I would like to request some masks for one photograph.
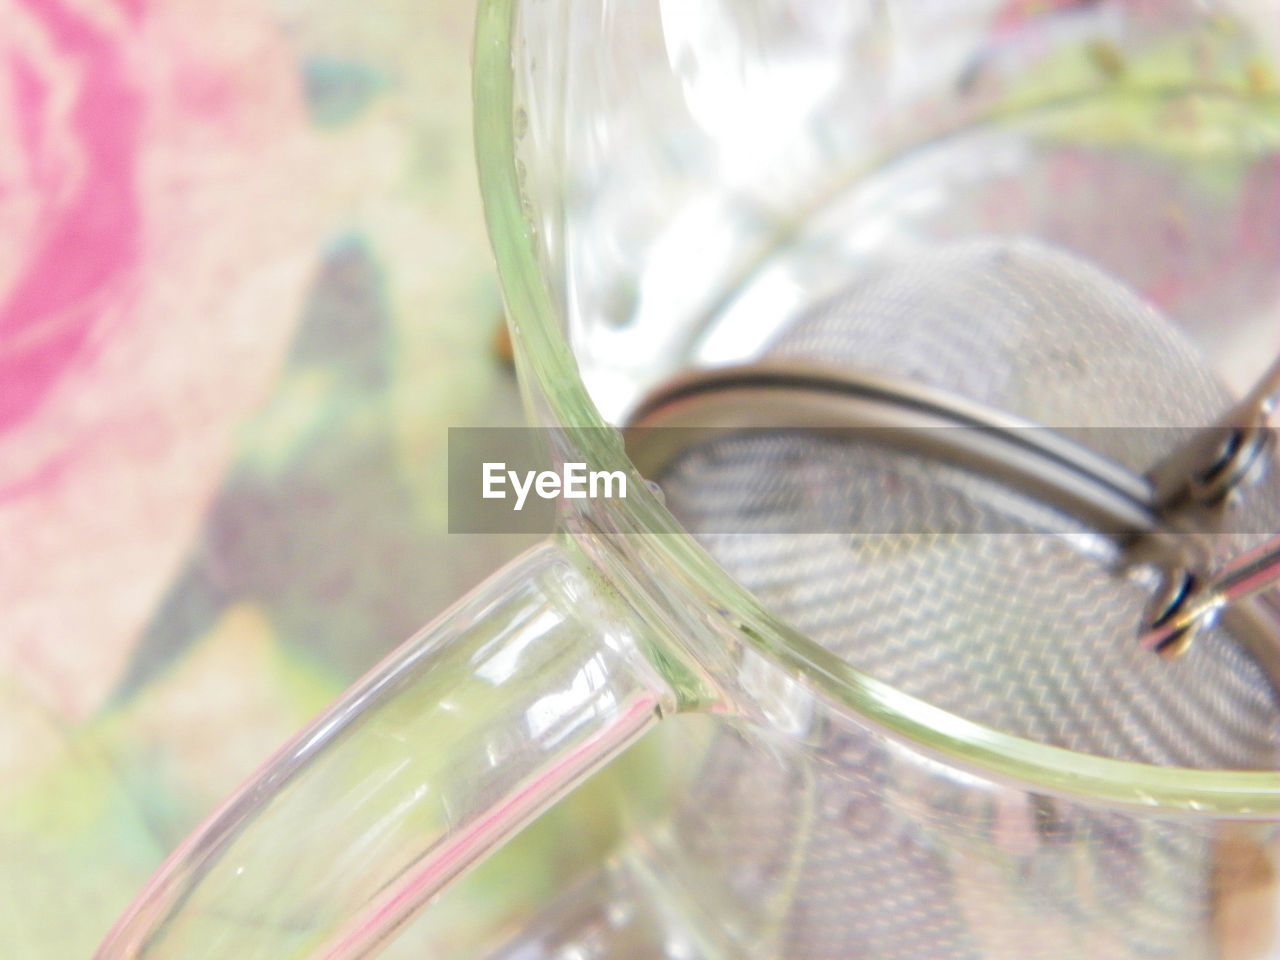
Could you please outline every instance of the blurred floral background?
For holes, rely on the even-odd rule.
[[[521,546],[505,538],[446,534],[445,452],[448,426],[521,422],[514,386],[492,349],[502,310],[483,228],[470,136],[469,70],[473,4],[439,0],[0,0],[0,940],[9,959],[86,957],[169,849],[295,729],[386,652]]]

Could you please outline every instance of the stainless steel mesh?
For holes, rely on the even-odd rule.
[[[954,393],[1076,437],[1134,470],[1147,470],[1179,436],[1178,430],[1115,431],[1104,428],[1197,427],[1212,421],[1226,408],[1229,398],[1185,340],[1162,317],[1127,288],[1085,261],[1030,240],[984,240],[922,253],[906,262],[896,261],[870,268],[844,291],[799,318],[782,333],[768,352],[772,358],[810,360],[899,376]]]
[[[1184,767],[1260,769],[1274,765],[1280,730],[1274,693],[1263,671],[1218,627],[1204,633],[1188,656],[1170,663],[1138,648],[1134,635],[1155,584],[1140,572],[1124,572],[1115,544],[988,478],[901,452],[807,433],[783,432],[720,439],[685,453],[659,478],[670,509],[730,573],[784,619],[864,671],[932,704],[1007,733],[1100,756]],[[930,800],[926,814],[911,810],[884,749],[854,732],[833,733],[840,770],[817,772],[803,785],[748,733],[729,729],[714,742],[698,787],[675,823],[679,844],[691,861],[713,864],[746,905],[785,901],[774,942],[760,953],[798,959],[1056,957],[1063,938],[1001,944],[1002,929],[1022,929],[1008,911],[1030,910],[1047,931],[1067,927],[1089,957],[1199,957],[1208,947],[1187,939],[1202,926],[1213,857],[1209,841],[1193,829],[1061,809],[1052,801],[1010,800],[1013,818],[1027,823],[1015,878],[966,874],[930,837],[930,824],[947,802]],[[960,246],[869,271],[840,295],[795,320],[768,355],[906,376],[1072,434],[1134,470],[1147,469],[1179,439],[1177,430],[1098,430],[1119,426],[1180,427],[1210,423],[1228,399],[1176,333],[1136,296],[1086,263],[1024,240]],[[1060,837],[1093,834],[1093,864],[1063,869]],[[1274,519],[1271,498],[1250,496],[1233,508],[1245,528]],[[986,812],[991,837],[1000,842],[1004,812]],[[979,818],[976,811],[956,807],[956,818]]]
[[[786,431],[721,439],[685,453],[660,479],[669,508],[733,575],[782,617],[862,670],[913,695],[985,725],[1041,742],[1119,759],[1192,767],[1259,769],[1272,765],[1279,740],[1273,691],[1261,669],[1219,628],[1207,632],[1188,656],[1171,664],[1137,647],[1133,637],[1155,586],[1151,577],[1123,569],[1115,544],[992,480],[905,453],[812,434]],[[1174,330],[1127,289],[1086,263],[1029,241],[986,242],[923,255],[909,264],[884,266],[798,320],[778,340],[768,355],[903,375],[1072,434],[1134,470],[1146,469],[1187,435],[1177,428],[1211,423],[1230,401]],[[1237,526],[1263,529],[1236,507]],[[1253,512],[1266,510],[1267,498],[1249,498]]]

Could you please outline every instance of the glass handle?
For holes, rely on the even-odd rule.
[[[633,741],[675,703],[673,695],[642,653],[634,617],[554,540],[525,553],[401,647],[296,737],[176,850],[99,948],[97,960],[175,960],[320,958],[338,960],[372,955],[426,901]]]

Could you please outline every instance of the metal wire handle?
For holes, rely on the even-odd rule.
[[[897,378],[790,363],[761,363],[688,374],[644,400],[624,432],[630,456],[644,474],[654,477],[686,450],[720,434],[759,428],[842,429],[889,428],[899,443],[956,462],[988,471],[1088,520],[1103,531],[1157,538],[1162,525],[1186,514],[1220,511],[1232,491],[1244,483],[1274,438],[1269,423],[1280,394],[1279,359],[1267,369],[1245,399],[1142,477],[1050,429],[1025,429],[1034,426],[954,395]],[[1170,579],[1139,628],[1140,646],[1170,658],[1186,651],[1199,631],[1215,622],[1223,609],[1280,582],[1280,534],[1260,547],[1234,558],[1208,577],[1181,567]],[[1269,662],[1280,656],[1280,638],[1271,630],[1261,645]],[[667,432],[654,427],[694,428]]]
[[[1196,632],[1212,624],[1224,607],[1256,594],[1280,581],[1280,535],[1276,535],[1259,547],[1232,559],[1204,582],[1199,582],[1193,574],[1186,573],[1181,576],[1168,601],[1156,615],[1151,627],[1140,638],[1140,646],[1167,656],[1177,655],[1185,650]],[[1280,638],[1272,635],[1272,642],[1280,648]]]

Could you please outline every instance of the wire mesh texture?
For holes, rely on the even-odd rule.
[[[659,478],[669,508],[727,570],[783,619],[863,671],[931,704],[1006,733],[1102,757],[1179,767],[1261,769],[1274,767],[1280,733],[1275,692],[1262,669],[1221,626],[1206,630],[1186,657],[1168,662],[1139,647],[1134,638],[1154,588],[1151,572],[1124,564],[1121,544],[991,478],[911,453],[802,431],[775,431],[718,438],[684,452]],[[1031,838],[1014,874],[978,879],[956,865],[954,842],[930,834],[939,813],[913,814],[889,752],[847,728],[836,736],[834,768],[820,768],[804,788],[745,732],[728,730],[714,742],[697,788],[675,823],[689,860],[715,864],[747,903],[783,900],[774,950],[785,958],[1062,956],[1055,923],[1093,957],[1199,957],[1215,857],[1211,840],[1198,830],[1059,806],[1043,797],[1030,807]],[[1126,287],[1074,256],[1026,239],[969,241],[869,269],[841,293],[795,319],[762,358],[798,360],[900,376],[1060,430],[1138,473],[1151,467],[1195,426],[1210,424],[1230,400],[1174,328]],[[1230,507],[1219,549],[1233,550],[1249,538],[1229,531],[1275,529],[1273,498],[1249,492]],[[1020,908],[1047,932],[1042,943],[999,944]],[[956,822],[979,821],[977,791],[948,800]],[[1067,867],[1066,836],[1088,851],[1089,868]]]

